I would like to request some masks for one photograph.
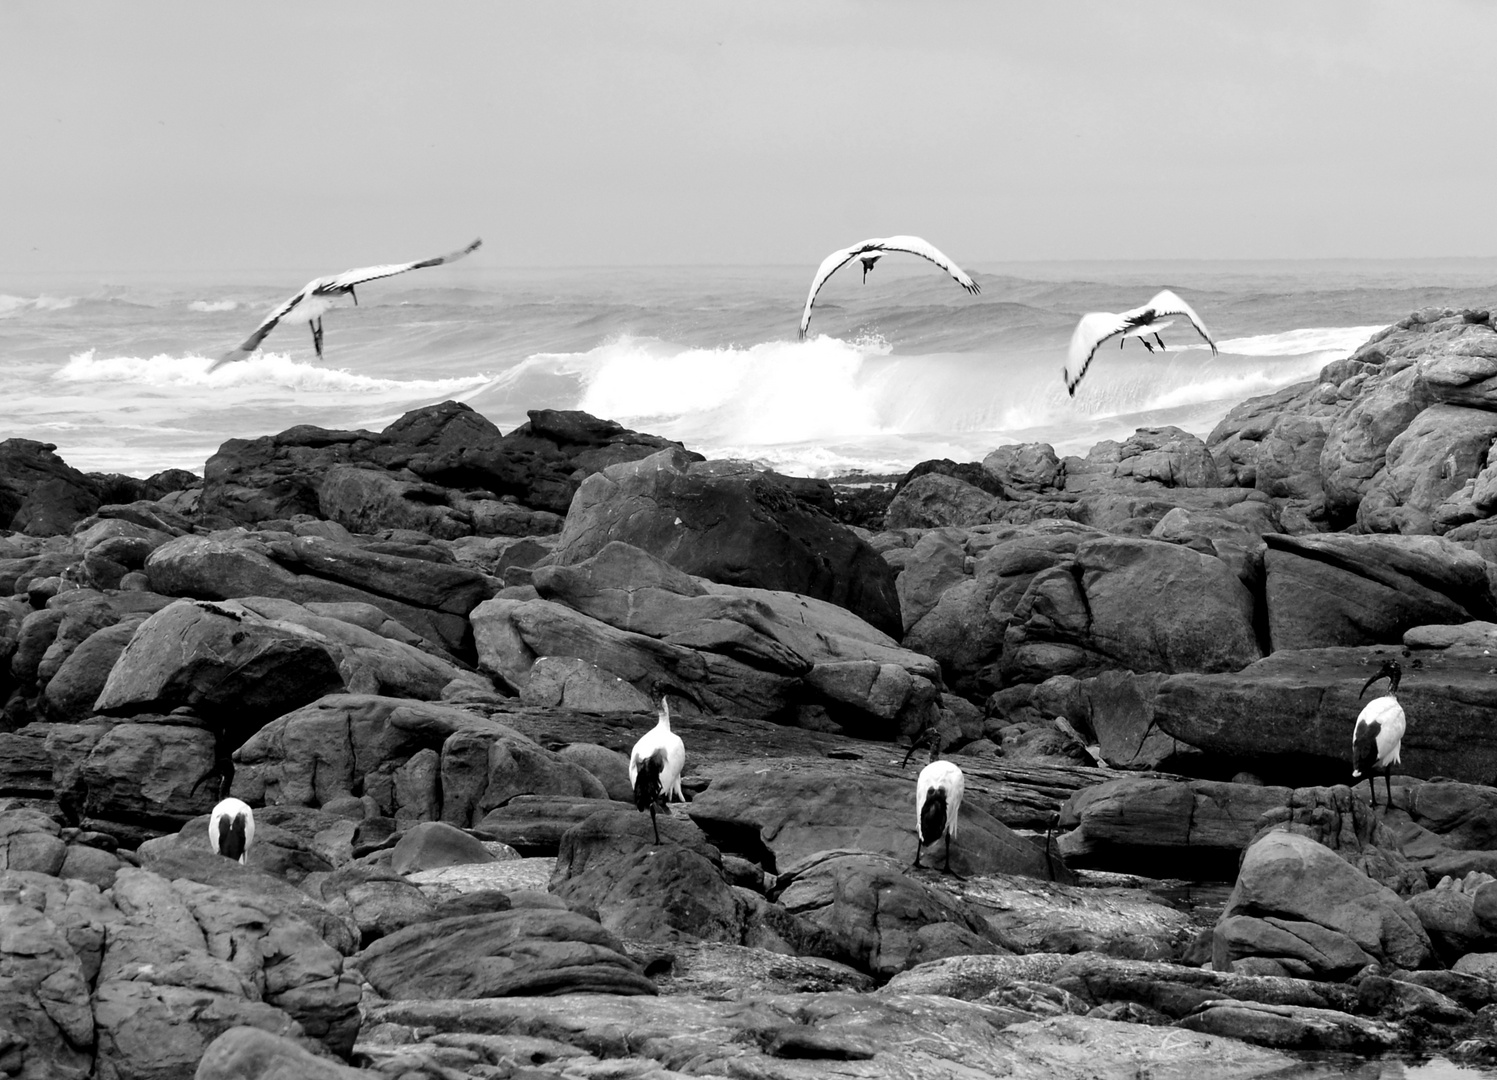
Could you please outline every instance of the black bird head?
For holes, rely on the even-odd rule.
[[[923,746],[930,746],[932,753],[932,762],[939,757],[940,743],[940,734],[934,726],[928,726],[913,736],[909,750],[900,768],[906,767],[915,750]]]
[[[863,281],[866,282],[867,273],[874,268],[877,261],[882,257],[882,252],[876,253],[868,253],[860,256],[863,270]]]
[[[1398,661],[1390,659],[1384,661],[1377,673],[1368,678],[1359,694],[1359,701],[1373,683],[1380,679],[1385,678],[1389,680],[1390,685],[1388,693],[1392,694],[1397,691],[1401,677],[1401,667]]]

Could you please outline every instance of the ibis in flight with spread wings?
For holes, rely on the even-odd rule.
[[[1218,348],[1195,311],[1171,290],[1163,290],[1153,297],[1148,304],[1122,313],[1102,312],[1088,313],[1081,318],[1072,336],[1068,356],[1068,366],[1062,370],[1069,396],[1073,396],[1101,345],[1115,336],[1120,338],[1120,347],[1128,337],[1137,337],[1149,352],[1154,352],[1154,345],[1147,338],[1151,334],[1161,350],[1166,347],[1158,331],[1173,324],[1169,316],[1184,316],[1211,347],[1214,356]],[[1073,379],[1069,370],[1079,366],[1077,373]]]
[[[213,363],[208,370],[212,371],[225,364],[248,358],[280,321],[295,311],[298,317],[308,319],[317,355],[321,359],[323,337],[322,316],[346,295],[357,305],[356,285],[414,270],[440,265],[460,259],[480,246],[482,239],[476,239],[461,250],[436,257],[412,262],[372,266],[317,278],[309,282],[297,293],[282,303],[265,318],[242,344]]]
[[[806,337],[813,305],[818,293],[828,278],[840,268],[856,259],[861,261],[865,283],[867,274],[884,254],[891,252],[904,252],[925,258],[947,272],[967,291],[974,294],[980,292],[980,286],[967,274],[942,252],[921,238],[913,236],[896,236],[888,238],[872,239],[834,252],[823,261],[813,279],[800,322],[799,336],[802,340]]]

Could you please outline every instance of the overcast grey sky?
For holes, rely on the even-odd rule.
[[[872,235],[923,234],[963,263],[1042,259],[1393,257],[1497,255],[1496,5],[1485,0],[1069,3],[679,0],[644,3],[349,2],[97,3],[7,0],[0,8],[0,268],[10,280],[30,272],[174,269],[223,275],[247,269],[425,257],[482,234],[488,265],[815,263],[831,249]]]

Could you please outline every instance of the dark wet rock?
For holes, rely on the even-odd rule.
[[[1180,742],[1160,730],[1154,720],[1154,700],[1164,673],[1135,674],[1127,671],[1108,671],[1084,680],[1066,676],[1053,676],[1035,688],[1029,704],[1045,718],[1062,718],[1093,740],[1102,760],[1112,767],[1137,769],[1157,767],[1182,750]]]
[[[957,527],[967,527],[1003,519],[1005,504],[999,484],[992,483],[1001,493],[996,495],[955,476],[928,471],[898,488],[885,514],[884,527],[888,529]]]
[[[95,510],[100,502],[97,483],[70,466],[55,454],[56,445],[12,437],[0,443],[0,527],[35,536],[67,535],[77,522]]]
[[[1323,845],[1288,831],[1270,831],[1248,848],[1232,894],[1216,927],[1213,962],[1217,970],[1231,970],[1235,962],[1253,956],[1275,961],[1285,974],[1345,978],[1372,962],[1386,962],[1410,969],[1425,966],[1433,957],[1429,939],[1414,913],[1390,890],[1366,877]]]
[[[573,912],[541,908],[526,908],[480,915],[461,916],[406,928],[377,941],[360,954],[360,971],[381,994],[391,999],[460,999],[576,993],[655,994],[655,986],[625,953],[621,942],[596,922]]]
[[[792,592],[838,604],[891,636],[901,630],[893,572],[867,543],[820,509],[801,498],[774,474],[733,462],[693,462],[681,451],[671,450],[634,462],[614,466],[585,480],[575,497],[556,551],[557,564],[566,566],[592,557],[616,539],[640,547],[685,572],[725,584]]]

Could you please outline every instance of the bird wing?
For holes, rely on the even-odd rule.
[[[980,286],[941,251],[921,238],[913,236],[893,236],[895,237],[871,239],[833,253],[823,260],[812,282],[800,323],[799,337],[805,339],[814,302],[819,290],[830,276],[857,256],[873,252],[905,252],[925,258],[947,272],[967,291],[974,294],[980,292]]]
[[[225,364],[242,360],[253,354],[263,340],[285,316],[328,279],[318,278],[310,282],[301,290],[276,307],[239,346],[217,359],[208,369],[209,374]]]
[[[1147,304],[1121,313],[1097,312],[1084,315],[1073,333],[1068,353],[1068,363],[1062,372],[1069,395],[1074,396],[1076,388],[1085,376],[1094,356],[1101,344],[1118,335],[1134,335],[1148,327],[1161,328],[1160,318],[1172,315],[1181,315],[1187,318],[1210,346],[1215,356],[1217,347],[1194,310],[1171,290],[1162,290]],[[1070,373],[1073,368],[1078,372],[1073,378]]]
[[[1213,355],[1218,354],[1217,346],[1192,307],[1170,290],[1162,290],[1144,307],[1125,313],[1123,317],[1134,316],[1153,310],[1155,323],[1161,316],[1180,315],[1186,317],[1211,348]]]
[[[326,291],[340,291],[365,282],[395,275],[417,269],[440,265],[463,258],[481,245],[481,238],[476,240],[460,250],[432,258],[400,264],[386,264],[345,271],[319,280],[319,288]]]
[[[339,274],[312,279],[302,290],[275,309],[266,318],[242,344],[214,362],[208,369],[210,373],[226,363],[242,360],[250,356],[272,329],[304,299],[316,293],[338,293],[365,282],[421,268],[439,265],[462,258],[480,246],[481,237],[460,250],[433,258],[400,264],[388,264],[345,271]]]
[[[1129,320],[1130,313],[1092,312],[1083,316],[1077,324],[1069,346],[1067,367],[1063,368],[1063,376],[1069,395],[1074,396],[1076,388],[1085,376],[1095,354],[1100,346],[1106,341],[1133,328],[1136,324]],[[1079,369],[1073,378],[1069,373],[1072,368]]]

